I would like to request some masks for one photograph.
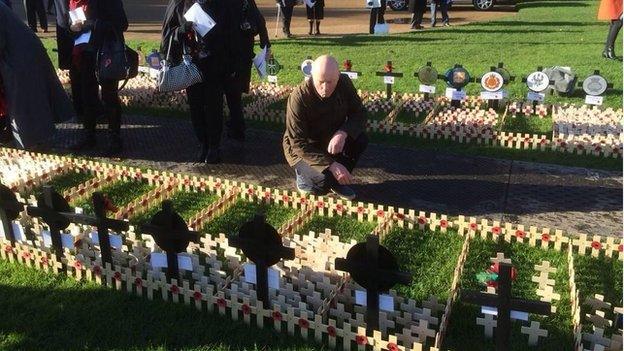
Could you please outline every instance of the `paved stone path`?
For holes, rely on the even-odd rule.
[[[619,173],[488,158],[452,155],[448,153],[371,144],[363,156],[355,173],[359,183],[354,187],[361,201],[385,204],[453,215],[463,214],[544,227],[563,229],[570,233],[622,235],[622,177]],[[246,143],[241,143],[224,139],[222,156],[224,162],[219,165],[193,165],[196,145],[190,122],[181,119],[138,116],[125,116],[122,132],[126,150],[122,156],[125,163],[179,172],[218,176],[268,186],[294,190],[294,174],[287,165],[282,153],[280,133],[262,130],[249,130]],[[69,123],[60,126],[58,149],[78,136],[77,125]],[[103,131],[98,137],[102,146],[106,135]]]

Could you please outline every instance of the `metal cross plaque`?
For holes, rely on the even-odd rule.
[[[481,79],[481,84],[484,89],[489,92],[495,92],[500,90],[503,86],[505,82],[504,77],[500,73],[495,71],[492,71],[485,74]]]
[[[535,92],[541,92],[545,91],[548,87],[550,83],[550,79],[549,79],[548,75],[543,72],[539,71],[535,71],[528,76],[526,80],[527,87],[531,90]]]
[[[592,75],[588,77],[583,81],[583,89],[587,95],[597,96],[601,95],[606,91],[608,87],[608,83],[606,79],[600,75]]]

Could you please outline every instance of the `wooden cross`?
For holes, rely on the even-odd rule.
[[[604,296],[596,293],[594,297],[587,297],[584,303],[585,305],[589,305],[591,308],[591,312],[593,312],[600,309],[611,309],[611,304],[607,302],[604,301]]]
[[[392,61],[387,61],[386,65],[384,67],[384,71],[380,71],[376,72],[376,76],[383,76],[385,81],[386,83],[386,97],[388,100],[391,99],[392,95],[392,87],[394,80],[395,77],[403,77],[403,73],[397,72],[393,72],[394,66],[393,68]],[[385,77],[393,77],[392,80],[391,78],[392,82],[391,84],[388,80],[387,83]]]
[[[511,264],[511,259],[505,258],[505,257],[504,253],[500,252],[498,252],[494,258],[490,258],[490,261],[493,263],[504,263]]]
[[[560,300],[561,296],[557,293],[554,293],[554,289],[552,285],[547,285],[542,288],[538,288],[536,292],[537,295],[541,297],[540,301],[550,302],[553,300]]]
[[[556,273],[556,268],[552,268],[549,261],[542,261],[542,265],[535,265],[535,270],[539,272],[540,274],[532,277],[532,282],[537,282],[540,287],[551,286],[555,285],[554,279],[549,279],[549,273]]]
[[[69,226],[70,220],[61,213],[63,212],[68,213],[72,211],[69,205],[62,196],[55,191],[52,187],[47,185],[43,187],[43,193],[37,197],[37,206],[27,206],[27,212],[30,216],[39,217],[49,226],[52,244],[52,248],[57,255],[57,256],[62,257],[63,253],[62,241],[60,232]]]
[[[156,213],[152,218],[149,224],[145,224],[141,225],[140,230],[144,233],[150,234],[154,239],[157,245],[167,253],[167,270],[166,274],[168,280],[175,279],[180,281],[178,263],[178,253],[186,251],[190,241],[197,243],[199,242],[199,232],[189,231],[185,222],[180,215],[174,212],[172,203],[169,199],[162,202],[162,210]]]
[[[611,343],[610,339],[605,337],[604,334],[604,329],[598,328],[594,328],[594,333],[590,334],[591,333],[583,333],[582,339],[585,341],[589,341],[591,346],[590,345],[590,350],[594,350],[595,345],[601,345],[607,347],[609,347]]]
[[[499,351],[509,350],[510,337],[511,331],[511,310],[547,315],[551,314],[551,307],[549,303],[538,301],[513,298],[511,290],[511,277],[512,267],[510,263],[499,262],[498,287],[498,294],[492,294],[476,291],[462,291],[462,302],[477,304],[481,306],[487,306],[496,307],[498,311],[497,318],[496,343],[496,350]]]
[[[493,337],[493,331],[497,324],[496,320],[494,319],[494,315],[490,314],[484,314],[484,318],[478,317],[477,316],[476,323],[478,325],[482,325],[484,328],[485,337],[489,339]]]
[[[605,312],[603,311],[598,310],[593,314],[586,314],[586,318],[596,327],[601,328],[606,328],[611,326],[612,325],[612,321],[605,318]]]
[[[531,321],[530,327],[522,326],[521,329],[521,333],[529,335],[529,339],[528,342],[529,346],[533,346],[537,345],[539,337],[548,337],[548,331],[544,329],[540,329],[540,323],[536,321]]]
[[[283,259],[287,259],[291,260],[295,258],[295,253],[294,249],[282,246],[282,240],[275,228],[265,222],[265,216],[257,214],[253,220],[246,223],[241,227],[238,236],[229,238],[229,242],[231,246],[241,249],[246,256],[256,265],[256,285],[258,293],[258,299],[270,308],[268,281],[268,268],[276,264]]]
[[[436,331],[429,328],[428,325],[429,324],[427,320],[425,320],[421,319],[416,327],[416,325],[411,326],[410,331],[418,336],[419,343],[420,342],[424,344],[426,341],[428,336],[429,337],[435,338],[436,332]]]
[[[379,329],[379,292],[386,292],[397,283],[408,284],[412,279],[411,274],[397,271],[398,265],[393,255],[385,248],[379,245],[379,237],[375,235],[369,235],[366,243],[358,243],[351,248],[348,253],[346,259],[336,257],[335,266],[337,270],[349,272],[354,280],[360,285],[366,289],[367,306],[366,321],[368,333]]]
[[[15,236],[12,223],[17,218],[24,207],[24,205],[18,201],[14,193],[6,186],[0,183],[0,225],[2,225],[6,238],[11,242],[11,245],[15,245]]]
[[[438,302],[438,298],[434,295],[430,295],[429,300],[427,300],[422,302],[422,306],[425,308],[430,309],[433,314],[436,315],[438,311],[441,311],[445,309],[445,305]]]
[[[99,244],[102,256],[103,266],[107,263],[113,264],[111,253],[111,249],[109,237],[109,229],[118,232],[127,231],[129,227],[129,223],[125,221],[107,218],[106,213],[106,200],[104,196],[101,192],[94,192],[92,195],[93,208],[95,213],[95,217],[82,214],[70,213],[63,214],[72,222],[97,227]]]

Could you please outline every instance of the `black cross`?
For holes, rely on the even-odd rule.
[[[145,233],[152,235],[152,236],[159,247],[167,253],[167,270],[166,275],[168,280],[175,279],[179,279],[178,257],[177,254],[181,252],[185,252],[189,242],[199,242],[199,233],[194,231],[189,231],[187,225],[180,215],[174,212],[172,203],[169,199],[162,202],[162,210],[155,214],[152,218],[149,224],[140,225],[140,230]]]
[[[101,252],[103,266],[107,263],[113,265],[109,235],[108,229],[119,232],[128,230],[129,226],[128,222],[122,220],[110,219],[106,217],[106,200],[104,196],[101,192],[94,192],[92,195],[92,199],[95,216],[88,216],[83,214],[69,213],[64,213],[65,217],[69,218],[71,222],[93,226],[97,227],[100,250]]]
[[[379,245],[379,237],[375,235],[369,235],[366,243],[358,243],[351,248],[348,253],[346,259],[336,257],[335,266],[337,270],[349,272],[352,278],[360,285],[366,289],[367,300],[366,323],[368,333],[379,329],[379,292],[386,292],[396,284],[407,284],[411,282],[412,278],[411,274],[398,271],[398,265],[393,255],[384,247]]]
[[[20,203],[13,192],[9,188],[2,184],[0,184],[0,225],[2,225],[7,239],[11,242],[11,246],[15,244],[15,236],[13,230],[12,222],[17,218],[24,207],[24,204]]]
[[[63,256],[63,249],[60,231],[68,227],[71,222],[69,218],[65,215],[71,211],[71,208],[65,199],[50,186],[48,185],[44,185],[41,193],[37,198],[37,206],[27,206],[27,213],[31,216],[40,218],[49,226],[52,244],[52,248],[59,258]]]
[[[274,265],[283,259],[295,259],[295,249],[284,247],[282,244],[282,240],[278,233],[270,224],[266,223],[264,215],[257,214],[252,221],[245,223],[241,228],[238,236],[229,238],[229,243],[234,247],[241,249],[245,255],[256,265],[256,284],[258,299],[264,303],[265,308],[270,308],[270,302],[268,292],[268,268]]]
[[[393,72],[393,70],[392,61],[387,61],[387,64],[385,65],[385,69],[384,71],[376,72],[377,77],[378,76],[382,76],[403,77],[403,73],[397,72]],[[392,84],[387,83],[386,86],[386,96],[389,100],[392,96]]]
[[[499,262],[498,283],[498,289],[497,294],[492,294],[476,291],[463,291],[461,301],[484,306],[497,307],[496,344],[496,351],[503,351],[509,350],[510,337],[511,331],[511,319],[510,315],[512,310],[544,315],[548,315],[552,312],[550,303],[540,301],[515,298],[512,297],[511,286],[511,277],[512,265],[508,263]]]

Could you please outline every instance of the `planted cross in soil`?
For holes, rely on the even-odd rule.
[[[113,207],[122,207],[126,205],[136,198],[141,196],[155,188],[155,187],[144,182],[124,181],[118,181],[99,190],[99,191],[105,194],[110,201]],[[81,207],[84,214],[94,214],[94,210],[90,199],[86,199],[74,204],[77,207]]]
[[[270,302],[268,294],[268,268],[278,263],[283,259],[295,259],[295,254],[294,249],[282,246],[282,242],[281,238],[275,229],[271,225],[266,223],[263,215],[256,215],[253,220],[246,223],[241,227],[238,236],[230,237],[229,241],[232,246],[241,249],[246,256],[256,265],[256,282],[258,298],[266,306],[270,309]]]
[[[53,189],[61,194],[65,191],[88,181],[95,177],[91,173],[79,171],[79,172],[72,171],[65,173],[52,177],[53,178],[44,185],[50,185]],[[36,195],[42,193],[43,186],[39,186],[28,191],[24,195],[27,197],[31,195]]]
[[[258,213],[264,213],[266,222],[274,227],[279,227],[297,214],[298,210],[279,205],[253,202],[242,200],[238,200],[234,205],[229,208],[226,212],[207,223],[201,232],[206,232],[213,236],[218,236],[221,232],[228,236],[237,232],[240,228],[241,224],[251,220]]]
[[[141,225],[141,232],[152,235],[158,246],[167,253],[167,280],[179,279],[178,258],[178,253],[185,252],[190,241],[199,242],[199,233],[190,231],[182,217],[173,211],[173,206],[171,201],[166,200],[162,202],[162,210],[158,212],[154,215],[149,224]]]
[[[180,191],[173,194],[169,199],[172,203],[175,210],[186,222],[196,213],[210,205],[218,199],[218,195],[213,193],[200,191],[198,192],[192,192]],[[145,212],[137,216],[131,218],[130,221],[133,224],[143,224],[148,223],[156,212],[160,211],[160,207],[154,206],[149,209]]]
[[[410,273],[398,272],[398,265],[392,253],[384,247],[379,245],[379,237],[375,235],[369,235],[366,243],[359,243],[353,246],[349,251],[346,258],[337,258],[335,261],[335,266],[337,270],[349,272],[354,281],[366,289],[367,308],[366,315],[366,324],[367,332],[372,333],[372,330],[379,330],[379,293],[386,292],[396,284],[409,284],[412,278]]]
[[[332,235],[338,236],[342,242],[348,243],[352,240],[360,241],[364,241],[368,235],[372,233],[376,227],[376,223],[365,221],[359,221],[355,218],[348,216],[340,216],[328,217],[316,215],[301,228],[298,232],[298,234],[305,235],[312,231],[318,234],[324,233],[326,228],[331,229]]]

